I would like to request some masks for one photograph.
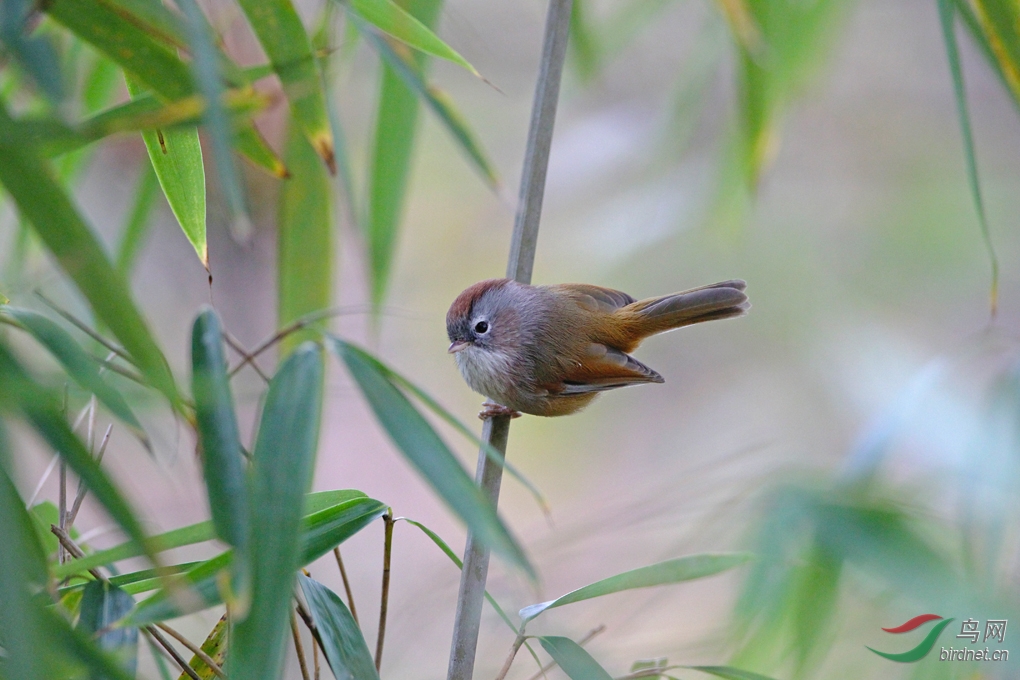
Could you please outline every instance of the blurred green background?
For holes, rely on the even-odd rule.
[[[1016,664],[893,664],[864,649],[900,651],[915,642],[879,632],[927,611],[958,618],[1008,618],[1018,610],[1018,486],[1020,278],[1020,120],[1015,103],[966,35],[959,32],[968,99],[991,235],[1001,267],[997,317],[989,324],[990,269],[967,181],[965,159],[936,3],[866,0],[832,5],[799,60],[791,94],[777,105],[755,196],[746,195],[737,155],[740,61],[719,2],[647,2],[579,4],[603,61],[593,64],[574,34],[553,146],[534,282],[589,282],[646,297],[731,278],[746,278],[753,308],[747,317],[652,338],[636,354],[667,382],[607,394],[575,418],[514,420],[508,456],[543,492],[552,510],[547,518],[522,486],[506,479],[500,509],[541,572],[539,591],[496,561],[488,589],[510,611],[623,570],[688,553],[744,548],[776,552],[749,569],[702,582],[593,600],[549,615],[528,631],[581,637],[601,623],[608,628],[586,647],[603,665],[622,675],[636,658],[659,657],[690,664],[743,660],[747,668],[784,677],[853,678],[1016,678]],[[337,183],[334,302],[352,309],[330,323],[341,336],[364,343],[469,423],[480,404],[445,352],[444,312],[463,287],[504,272],[542,33],[543,3],[448,1],[438,32],[482,73],[490,86],[448,62],[433,63],[432,80],[449,92],[504,179],[501,193],[489,190],[430,111],[424,110],[389,292],[373,324],[365,251]],[[228,234],[229,213],[210,172],[209,246],[213,286],[162,198],[132,278],[133,290],[177,374],[185,374],[190,322],[199,306],[212,300],[230,332],[250,348],[276,328],[276,200],[280,182],[241,165],[255,231],[250,243],[238,243]],[[436,529],[459,553],[464,531],[392,447],[347,376],[332,368],[314,488],[358,488]],[[398,524],[384,676],[442,678],[454,614],[458,572],[424,536]],[[155,442],[155,459],[136,455],[137,442],[116,431],[105,464],[157,531],[208,516],[192,444],[163,410],[142,413]],[[146,155],[138,136],[124,134],[102,145],[74,190],[79,205],[108,244],[115,243]],[[340,43],[341,64],[331,75],[354,169],[367,167],[378,63],[363,44],[348,54]],[[38,247],[12,266],[18,223],[7,203],[0,221],[4,292],[16,304],[39,308],[35,288],[73,309],[84,310]],[[381,531],[373,528],[345,543],[344,553],[369,640],[379,588]],[[262,61],[239,10],[222,7],[209,14],[241,64]],[[495,676],[511,641],[495,614],[485,609],[476,675]],[[17,458],[23,496],[28,496],[49,462],[26,437]],[[247,371],[234,384],[249,433],[264,384]],[[280,100],[258,124],[273,147],[282,147],[284,104]],[[178,626],[200,640],[220,615],[210,612]],[[79,526],[100,528],[107,522],[87,500]],[[311,573],[339,591],[339,578],[325,559]],[[473,447],[444,428],[468,467],[475,465]],[[522,655],[509,677],[529,678],[537,669]],[[959,646],[952,623],[939,644]],[[93,545],[114,544],[116,536],[98,535]],[[56,498],[54,478],[39,497]]]

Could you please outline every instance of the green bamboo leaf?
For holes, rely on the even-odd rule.
[[[87,570],[115,563],[144,554],[139,545],[132,540],[118,545],[54,567],[54,579],[61,580],[77,574],[84,574]],[[152,550],[160,552],[216,539],[216,531],[212,521],[204,521],[152,536],[149,540]],[[308,494],[305,498],[303,513],[307,523],[314,517],[321,523],[327,516],[319,513],[331,512],[350,501],[368,499],[363,492],[355,490],[334,490]]]
[[[195,0],[181,0],[179,4],[184,15],[189,45],[192,56],[191,69],[198,90],[203,96],[207,104],[203,120],[209,131],[212,154],[226,203],[231,215],[230,229],[235,238],[244,241],[250,238],[253,228],[247,210],[244,192],[231,151],[231,124],[221,101],[224,90],[220,60],[205,16]]]
[[[27,36],[30,13],[35,9],[31,0],[6,0],[0,6],[0,42],[9,54],[52,102],[59,104],[63,99],[65,92],[58,56],[49,36]]]
[[[1010,93],[1015,106],[1020,112],[1020,57],[1010,58],[1001,42],[993,43],[996,38],[994,29],[990,28],[988,19],[982,21],[967,0],[954,0],[955,8],[972,38],[978,46],[986,60],[992,67],[1006,91]],[[986,11],[982,16],[989,16]]]
[[[418,113],[418,97],[403,81],[393,68],[383,64],[368,191],[368,213],[363,223],[368,252],[372,304],[377,313],[384,299],[396,248],[400,220],[405,202]],[[407,0],[411,14],[425,26],[432,26],[438,18],[443,0]],[[425,56],[419,53],[414,56],[420,72],[424,73]]]
[[[76,628],[94,639],[99,647],[113,655],[130,675],[134,676],[137,666],[138,628],[109,628],[133,608],[135,603],[132,597],[115,585],[101,581],[92,581],[85,588],[80,607],[79,621]]]
[[[26,116],[13,122],[13,126],[0,133],[2,139],[34,143],[44,155],[53,157],[69,153],[116,133],[170,128],[200,122],[205,109],[204,100],[198,95],[167,103],[153,93],[147,91],[134,99],[103,110],[75,125],[69,125],[57,118],[49,117]],[[224,95],[224,103],[237,124],[242,124],[246,117],[264,108],[270,102],[265,96],[251,90],[231,90]],[[241,130],[234,142],[240,144]]]
[[[0,569],[5,576],[0,581],[0,635],[4,647],[3,670],[5,677],[20,680],[46,680],[56,677],[69,677],[83,665],[94,674],[114,680],[130,680],[130,676],[107,654],[102,651],[85,635],[72,629],[67,620],[30,594],[30,590],[44,590],[46,582],[44,558],[31,526],[31,521],[8,473],[6,439],[0,425],[0,540],[5,548],[0,553]]]
[[[202,454],[203,470],[213,522],[217,535],[234,548],[239,557],[238,565],[247,565],[248,555],[247,550],[249,531],[246,479],[238,426],[230,387],[219,319],[211,308],[203,308],[194,322],[192,333],[192,389],[195,402],[196,427]]]
[[[283,327],[309,313],[328,308],[332,300],[334,248],[330,182],[315,152],[295,124],[291,122],[285,158],[292,177],[281,184],[278,227],[278,327]],[[281,343],[281,352],[286,355],[302,342],[318,335],[312,328],[284,337]]]
[[[392,0],[346,0],[342,3],[346,9],[396,39],[421,52],[450,61],[461,66],[473,74],[480,77],[478,71],[459,54],[439,38],[430,28],[434,20],[427,20],[417,13],[407,11]]]
[[[573,591],[553,600],[525,607],[520,612],[521,618],[526,622],[551,608],[627,590],[683,582],[714,575],[749,562],[754,557],[748,553],[733,553],[731,554],[700,554],[669,560],[618,574]]]
[[[336,680],[378,680],[379,676],[374,664],[373,659],[359,627],[347,607],[332,590],[300,573],[298,580],[328,663]]]
[[[538,488],[492,446],[483,440],[462,422],[422,389],[375,357],[365,354],[364,358],[377,371],[386,376],[389,381],[395,384],[405,392],[409,393],[419,402],[475,445],[485,450],[486,455],[489,460],[502,467],[522,484],[530,492],[544,512],[548,513],[548,504]]]
[[[466,122],[446,93],[434,86],[426,83],[411,55],[405,48],[392,45],[387,39],[379,35],[373,30],[364,28],[362,32],[384,60],[402,80],[406,86],[418,94],[430,107],[471,160],[491,188],[496,191],[500,188],[500,180],[497,172]],[[355,19],[355,24],[364,27],[364,23]]]
[[[9,476],[9,458],[5,428],[0,420],[0,543],[5,547],[0,552],[0,571],[5,575],[0,580],[0,611],[5,612],[0,618],[0,635],[5,649],[4,672],[13,678],[25,678],[29,680],[42,680],[48,677],[48,655],[45,649],[45,628],[29,590],[43,587],[46,582],[45,556],[33,530],[32,523],[24,504]]]
[[[423,476],[452,511],[462,519],[476,536],[493,550],[501,554],[534,578],[534,571],[523,552],[493,508],[450,450],[430,425],[393,383],[388,380],[386,374],[378,371],[366,352],[350,344],[335,338],[327,338],[327,344],[343,361],[371,407],[378,421],[404,456]]]
[[[681,666],[681,668],[687,668],[728,680],[774,680],[767,676],[749,671],[727,666]]]
[[[190,568],[182,582],[196,597],[190,597],[185,601],[186,607],[180,607],[181,598],[171,598],[164,588],[141,603],[137,608],[122,624],[139,626],[181,616],[220,604],[223,600],[219,585],[222,572],[230,567],[232,553],[228,551]],[[387,506],[379,501],[367,498],[359,498],[326,509],[304,519],[304,531],[301,535],[301,549],[298,566],[304,566],[314,561],[376,520],[386,511]]]
[[[404,517],[398,519],[406,522],[418,528],[438,546],[451,560],[456,565],[458,569],[463,569],[463,561],[438,534],[419,522]],[[518,633],[518,630],[509,617],[486,589],[484,595],[486,599],[500,617],[510,628],[514,633]]]
[[[145,131],[142,135],[149,157],[165,196],[182,230],[195,250],[203,266],[208,270],[208,253],[206,235],[206,187],[202,151],[197,127],[178,127]],[[134,97],[142,94],[145,90],[129,75],[126,80],[129,93]]]
[[[999,263],[991,238],[980,185],[971,123],[967,106],[965,89],[959,51],[954,28],[955,6],[952,0],[938,0],[939,14],[954,87],[954,94],[963,143],[969,184],[978,219],[982,240],[990,262],[991,273],[990,296],[991,316],[995,316],[998,300]],[[1014,22],[1018,18],[1014,14]]]
[[[301,127],[311,146],[334,175],[336,171],[333,138],[327,111],[322,75],[313,54],[311,41],[291,0],[240,0],[240,4],[282,84],[290,105],[294,121]]]
[[[159,186],[158,180],[150,162],[143,161],[133,203],[121,232],[116,258],[116,268],[125,280],[129,279],[139,252],[146,237],[151,220],[151,214]]]
[[[53,0],[44,6],[45,11],[54,19],[134,75],[141,83],[170,100],[181,99],[195,93],[187,65],[177,55],[175,50],[146,31],[138,30],[135,16],[99,0]]]
[[[226,655],[229,635],[228,614],[224,614],[215,625],[200,648],[203,652],[222,668]],[[217,677],[214,671],[198,656],[194,655],[189,663],[189,667],[203,680],[212,680]],[[189,680],[190,675],[183,671],[179,680]]]
[[[91,393],[134,433],[151,452],[151,444],[141,425],[121,394],[107,383],[101,375],[98,363],[71,335],[55,322],[40,314],[26,309],[4,306],[2,311],[10,315],[57,359],[72,379],[85,390]]]
[[[103,249],[47,166],[29,145],[5,139],[0,139],[0,155],[5,159],[0,165],[0,181],[12,196],[22,216],[28,220],[50,251],[90,304],[97,317],[110,328],[130,354],[151,385],[165,395],[175,407],[180,408],[180,397],[166,361],[131,298],[126,283],[110,263]],[[5,109],[0,103],[0,131],[12,122]]]
[[[543,647],[567,675],[572,680],[612,680],[612,676],[596,662],[594,658],[578,644],[567,638],[558,636],[541,636],[537,638]]]
[[[211,79],[208,71],[212,68],[231,75],[229,66],[210,42],[208,24],[199,10],[194,18],[194,35],[203,43],[196,56],[194,45],[190,46],[195,61],[202,64],[203,88],[196,88],[188,65],[178,57],[177,48],[181,35],[169,40],[165,31],[153,28],[153,22],[146,16],[135,13],[143,3],[124,0],[54,0],[45,4],[44,10],[57,21],[119,65],[166,101],[180,101],[200,93],[213,103],[209,110],[218,110],[219,82]],[[250,123],[244,123],[238,128],[233,140],[239,150],[259,166],[278,176],[287,174],[284,165],[261,138]],[[184,2],[186,9],[195,3]],[[214,123],[220,123],[214,112]],[[235,69],[239,79],[241,70]],[[224,184],[228,192],[231,185]]]
[[[301,504],[311,482],[318,435],[323,392],[323,359],[320,347],[307,343],[296,350],[284,362],[270,383],[252,459],[250,504],[252,601],[248,615],[234,626],[230,642],[231,676],[234,680],[274,679],[279,676],[288,629],[289,609],[295,571],[300,563],[301,541]]]
[[[147,537],[131,507],[71,429],[62,414],[56,397],[36,384],[4,346],[0,344],[0,407],[17,409],[23,414],[37,432],[66,462],[104,507],[112,518],[155,564],[159,564],[155,551],[151,547]]]

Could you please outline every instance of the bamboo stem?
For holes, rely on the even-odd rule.
[[[382,585],[379,622],[375,660],[376,671],[380,670],[384,642],[388,605],[393,528],[395,524],[391,510],[383,516],[385,528]]]
[[[310,680],[306,659],[297,622],[297,618],[295,612],[291,611],[290,621],[295,650],[303,680]],[[313,640],[313,649],[315,644]]]
[[[354,603],[352,590],[338,546],[333,549],[333,553],[337,562],[348,602],[349,609],[356,624],[360,624]]]
[[[540,70],[536,86],[520,188],[519,199],[507,268],[507,277],[523,283],[531,283],[543,198],[560,85],[568,38],[572,0],[549,0]],[[490,551],[470,532],[467,537],[448,672],[448,680],[472,680]],[[493,506],[497,505],[502,472],[501,461],[491,461],[483,448],[479,456],[476,479]],[[483,440],[505,458],[510,419],[505,416],[487,419],[483,428]]]

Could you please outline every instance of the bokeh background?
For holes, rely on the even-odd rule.
[[[997,317],[990,323],[990,268],[968,186],[952,86],[935,2],[848,1],[834,15],[830,31],[808,58],[809,74],[783,111],[755,196],[741,190],[731,154],[737,122],[736,61],[732,38],[718,4],[695,1],[633,3],[634,31],[616,30],[620,9],[613,2],[585,2],[588,18],[613,46],[596,72],[586,75],[575,51],[564,79],[534,276],[535,283],[590,282],[645,297],[730,278],[745,278],[753,308],[746,318],[694,327],[651,339],[636,354],[667,382],[609,393],[577,416],[560,419],[521,418],[513,423],[508,456],[546,496],[548,515],[512,477],[504,480],[500,510],[542,573],[537,589],[495,560],[488,589],[510,612],[626,569],[694,552],[756,548],[775,488],[807,488],[825,496],[856,471],[879,461],[873,491],[959,567],[969,536],[999,536],[975,549],[987,564],[963,579],[1014,611],[1017,593],[1015,395],[1008,380],[1019,356],[1020,116],[1007,91],[964,35],[963,64],[991,235],[1001,267]],[[351,310],[331,323],[335,332],[366,345],[470,424],[482,400],[463,384],[446,349],[444,313],[460,289],[504,272],[542,35],[544,3],[449,0],[438,32],[478,68],[492,86],[447,63],[433,64],[433,80],[449,92],[503,176],[503,193],[490,192],[434,117],[424,110],[391,290],[377,324],[370,319],[363,247],[338,195],[335,301]],[[133,278],[134,291],[178,375],[187,375],[189,324],[201,305],[212,302],[233,334],[249,347],[273,333],[276,322],[276,180],[244,168],[256,233],[250,244],[232,241],[212,174],[209,235],[212,287],[166,205],[160,205]],[[748,569],[709,580],[611,596],[548,613],[530,632],[580,637],[603,623],[607,628],[586,647],[616,675],[638,658],[667,657],[673,663],[722,663],[740,649],[737,603]],[[344,371],[331,365],[315,487],[360,489],[435,529],[460,553],[465,532],[389,443]],[[384,678],[445,677],[459,571],[411,525],[397,525]],[[879,631],[936,606],[861,566],[843,571],[833,616],[821,624],[807,677],[899,678],[920,671],[875,657],[863,646],[892,647]],[[191,440],[156,404],[143,415],[156,440],[155,458],[146,459],[130,437],[115,432],[106,465],[159,531],[204,519],[208,511]],[[77,201],[107,242],[115,243],[145,154],[140,138],[123,136],[102,145],[76,189]],[[361,45],[337,71],[333,97],[344,120],[356,181],[363,189],[378,61]],[[374,640],[380,581],[382,524],[342,545],[367,639]],[[4,269],[6,293],[19,305],[37,307],[36,287],[73,309],[84,309],[39,250],[16,271]],[[512,640],[512,633],[486,608],[476,677],[495,676]],[[209,8],[229,50],[244,64],[263,59],[239,15],[225,6]],[[50,460],[27,434],[18,459],[23,495],[29,496]],[[756,670],[792,677],[786,638],[766,654],[743,651]],[[249,370],[234,383],[250,433],[263,383]],[[94,546],[116,543],[97,507],[87,502],[78,526],[99,529]],[[282,145],[282,102],[259,125],[275,147]],[[200,640],[219,615],[212,612],[179,623]],[[310,568],[315,577],[341,590],[335,565],[325,558]],[[18,224],[8,209],[0,227],[0,244],[14,244]],[[439,426],[473,470],[473,445]],[[528,678],[537,668],[523,653],[510,677]],[[966,677],[1011,677],[985,663]],[[929,663],[924,678],[951,671]],[[52,478],[39,498],[57,496]],[[212,554],[195,549],[180,558]]]

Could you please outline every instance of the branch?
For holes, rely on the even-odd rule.
[[[519,199],[507,268],[507,277],[522,283],[531,282],[550,149],[569,30],[572,0],[550,0],[546,21],[542,58],[535,94],[520,188]],[[466,544],[447,680],[471,680],[473,672],[490,551],[469,532]],[[484,446],[480,453],[476,477],[485,496],[497,506],[503,465],[490,461]],[[505,458],[510,418],[502,416],[486,420],[483,430],[483,440]]]

